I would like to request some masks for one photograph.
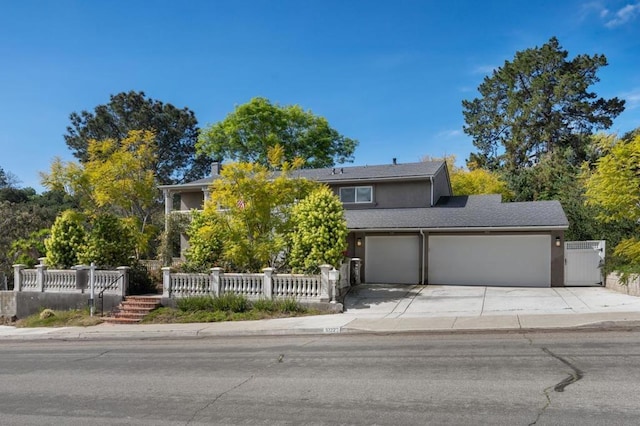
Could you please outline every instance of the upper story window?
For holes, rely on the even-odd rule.
[[[340,200],[344,203],[372,203],[372,186],[359,186],[357,187],[342,187],[339,192]]]

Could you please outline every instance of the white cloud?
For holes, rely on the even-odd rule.
[[[461,130],[455,129],[457,130],[447,130],[439,132],[436,136],[438,138],[443,138],[447,139],[454,138],[459,136],[463,134],[462,130]]]
[[[605,18],[610,12],[600,1],[593,1],[584,3],[581,7],[579,11],[579,18],[581,21],[592,15],[597,15],[601,18]]]
[[[621,96],[626,102],[626,106],[628,109],[632,109],[636,108],[640,106],[640,88],[636,88],[628,92],[621,94]]]
[[[499,67],[497,67],[493,65],[479,65],[481,66],[476,66],[472,71],[473,74],[490,74]]]
[[[640,2],[636,2],[635,4],[628,4],[617,11],[613,14],[613,18],[607,21],[605,24],[606,27],[611,28],[617,27],[627,23],[635,19],[640,13]]]

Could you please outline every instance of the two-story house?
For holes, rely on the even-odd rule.
[[[564,285],[564,233],[569,223],[558,201],[503,203],[500,195],[453,196],[446,163],[441,161],[400,164],[394,160],[391,164],[381,165],[298,170],[292,175],[325,183],[330,186],[343,202],[349,232],[347,256],[362,258],[362,280],[368,283],[389,283],[549,287]],[[165,195],[166,214],[171,214],[174,194],[179,194],[181,210],[200,209],[208,196],[211,183],[219,177],[220,165],[214,164],[211,177],[181,185],[160,186]]]

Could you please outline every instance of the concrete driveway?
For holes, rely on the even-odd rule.
[[[359,318],[404,318],[486,316],[577,314],[629,312],[640,312],[640,298],[623,294],[601,287],[524,288],[520,287],[493,287],[461,286],[361,284],[352,288],[344,300],[345,314]]]

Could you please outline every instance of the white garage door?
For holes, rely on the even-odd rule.
[[[531,287],[550,287],[551,238],[549,235],[451,236],[430,235],[429,240],[428,265],[428,284],[465,285],[524,286]]]
[[[397,236],[369,236],[365,237],[365,282],[370,283],[413,284],[419,284],[419,271],[420,253],[419,236]]]

